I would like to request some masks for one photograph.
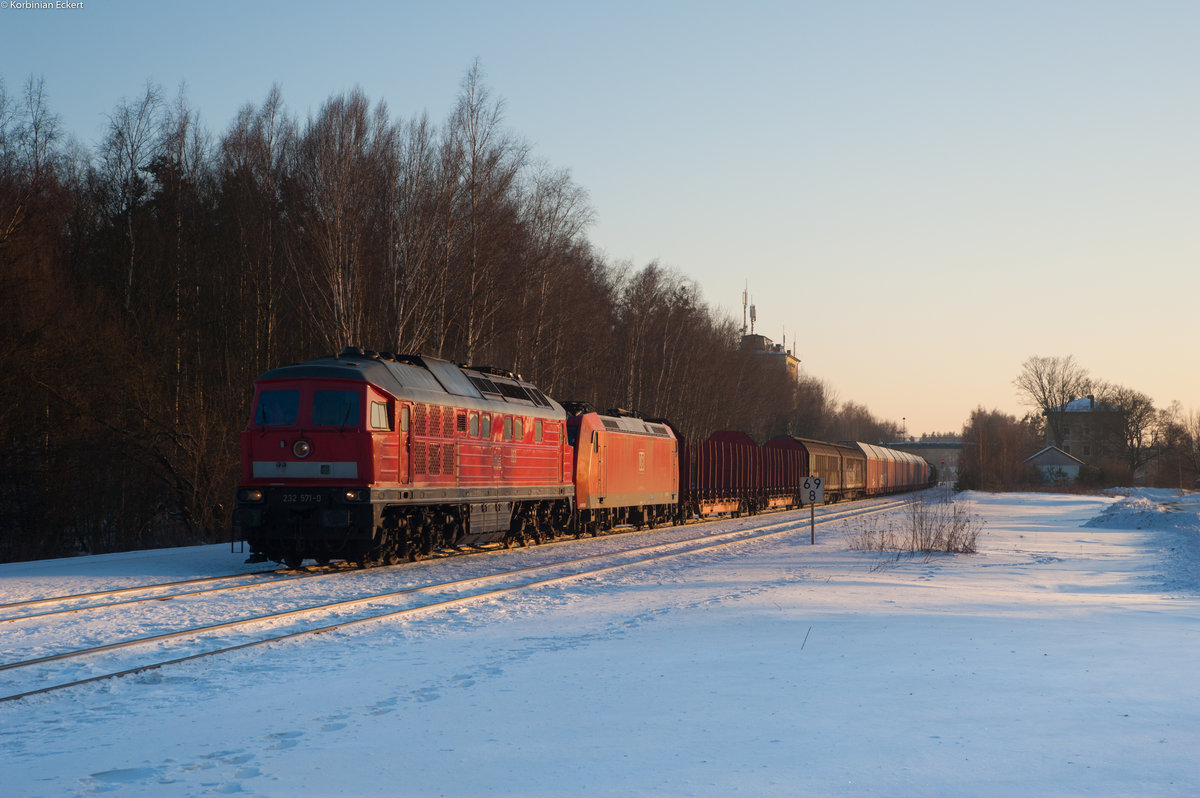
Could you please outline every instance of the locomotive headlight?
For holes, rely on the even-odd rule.
[[[347,490],[344,494],[345,501],[350,502],[358,502],[363,500],[363,492],[360,490]]]
[[[304,440],[299,440],[294,443],[292,448],[294,455],[299,458],[306,458],[311,452],[311,447],[310,443]]]
[[[244,502],[261,502],[263,499],[263,492],[259,489],[244,488],[238,491],[238,500]]]

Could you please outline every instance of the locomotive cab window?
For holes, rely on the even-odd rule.
[[[299,402],[299,390],[267,390],[260,393],[258,404],[255,410],[254,423],[260,426],[292,426],[296,424],[298,418]]]
[[[483,413],[481,416],[482,431],[481,436],[484,439],[491,439],[491,416],[487,413]]]
[[[387,403],[373,401],[370,405],[370,423],[372,428],[378,430],[392,430],[392,421],[388,409]]]
[[[524,419],[519,417],[514,420],[514,437],[517,442],[524,442]]]
[[[469,433],[470,437],[475,438],[479,437],[480,428],[479,423],[479,413],[471,413],[469,419]]]
[[[360,400],[359,395],[356,391],[334,390],[319,390],[314,392],[313,397],[312,423],[316,426],[330,426],[341,427],[356,426],[360,421]]]
[[[504,422],[504,441],[510,441],[513,439],[513,417],[505,417]]]
[[[410,428],[410,407],[404,406],[401,411],[401,431],[407,433]]]
[[[535,442],[540,443],[543,441],[543,421],[539,419],[535,423]]]

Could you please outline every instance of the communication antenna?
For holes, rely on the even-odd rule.
[[[743,302],[743,326],[741,330],[742,335],[745,335],[747,331],[747,320],[748,292],[748,280],[746,283],[746,287],[743,292],[742,298]]]
[[[754,325],[756,321],[756,308],[752,303],[749,307],[750,321],[750,331],[753,336],[754,333]]]

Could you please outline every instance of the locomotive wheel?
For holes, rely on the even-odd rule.
[[[284,562],[287,568],[293,570],[299,570],[302,566],[303,558],[296,555],[289,555],[285,557]]]

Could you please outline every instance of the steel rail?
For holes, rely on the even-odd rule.
[[[81,685],[156,669],[201,658],[308,635],[332,631],[372,621],[434,609],[446,608],[470,601],[597,574],[625,567],[646,564],[669,558],[751,542],[786,534],[808,526],[809,520],[800,518],[749,529],[735,530],[681,541],[665,542],[629,549],[443,582],[276,613],[128,640],[110,644],[0,665],[1,671],[100,653],[137,645],[196,635],[229,628],[314,613],[423,592],[586,563],[601,559],[611,559],[667,548],[671,550],[635,559],[576,571],[568,574],[534,579],[518,584],[370,615],[323,626],[294,631],[167,660],[1,697],[1,703]],[[910,502],[899,501],[883,505],[828,514],[817,520],[821,524],[894,510]]]
[[[278,570],[259,571],[213,577],[199,577],[190,579],[110,589],[77,594],[71,594],[0,604],[0,610],[47,603],[94,598],[107,595],[115,595],[132,592],[143,591],[182,586],[207,582],[224,581],[242,578],[266,575],[277,574]],[[14,616],[18,618],[27,616]]]
[[[333,576],[345,574],[371,572],[377,570],[335,565],[323,567],[322,571],[289,574],[281,569],[234,574],[216,577],[206,577],[97,591],[0,604],[0,611],[8,609],[58,602],[62,602],[139,592],[147,592],[166,588],[263,576],[276,575],[281,578],[259,581],[253,581],[226,587],[215,587],[94,604],[5,617],[0,617],[0,624],[36,619],[149,602],[196,596],[205,594],[271,586],[301,579]],[[572,542],[569,536],[561,536],[546,543]],[[823,515],[841,512],[850,512],[827,508]],[[479,548],[460,553],[471,553],[493,550]],[[717,519],[703,519],[699,523],[709,523]]]

